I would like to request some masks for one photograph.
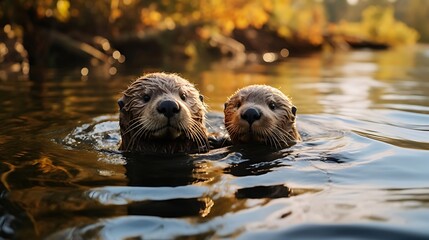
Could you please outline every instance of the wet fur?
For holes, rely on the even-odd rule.
[[[231,96],[225,104],[224,115],[225,113],[225,126],[230,136],[231,140],[234,144],[246,144],[253,143],[266,145],[276,149],[282,149],[293,145],[301,139],[296,127],[296,109],[291,102],[290,99],[277,89],[269,86],[261,85],[251,85],[239,90]],[[241,118],[241,114],[250,107],[258,109],[261,114],[261,118],[253,123],[251,127],[247,121]],[[272,110],[269,106],[275,106]]]
[[[135,81],[123,92],[123,96],[118,102],[120,109],[120,124],[121,138],[120,150],[130,152],[140,152],[152,154],[167,154],[184,153],[207,152],[209,148],[207,136],[207,130],[205,126],[205,119],[206,107],[199,93],[194,86],[186,80],[175,74],[158,73],[154,73],[140,77]],[[171,118],[168,128],[168,118],[157,111],[158,104],[164,100],[168,100],[175,101],[180,107],[180,112]]]

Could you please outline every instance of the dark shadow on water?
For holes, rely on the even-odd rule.
[[[274,186],[259,186],[247,188],[238,189],[235,195],[237,199],[251,199],[270,198],[272,199],[277,198],[286,198],[290,197],[290,190],[287,186],[281,185],[276,185]]]
[[[128,153],[124,153],[126,163],[125,167],[129,186],[144,186],[148,187],[167,186],[183,186],[199,181],[199,179],[195,179],[192,174],[194,167],[192,159],[188,155],[170,156],[161,156],[138,154]]]
[[[191,199],[177,199],[157,201],[146,201],[133,203],[128,206],[128,214],[131,215],[154,216],[170,218],[191,217],[199,216],[199,213],[203,211],[206,207],[205,203],[195,198]]]
[[[192,158],[188,155],[168,156],[162,156],[128,153],[124,153],[126,161],[126,176],[128,180],[128,186],[139,187],[172,187],[185,186],[206,180],[201,178],[193,173],[196,167]],[[127,205],[127,209],[128,215],[152,216],[174,218],[199,216],[199,213],[206,208],[205,202],[195,198],[182,199],[180,198],[173,198],[175,199],[140,201],[131,203]]]
[[[232,146],[227,149],[231,152],[235,152],[241,154],[241,161],[237,162],[232,162],[230,166],[223,171],[234,176],[239,176],[260,175],[265,174],[272,171],[273,168],[284,166],[288,166],[282,160],[287,154],[274,150],[271,148],[259,145],[241,145],[237,146]]]

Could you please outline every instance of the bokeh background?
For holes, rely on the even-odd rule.
[[[110,65],[105,71],[110,76],[118,73],[118,65],[123,65],[126,61],[126,67],[158,66],[184,60],[195,59],[206,61],[225,57],[234,58],[236,64],[262,60],[268,62],[280,60],[292,55],[325,50],[331,51],[358,48],[384,49],[429,41],[429,29],[425,26],[429,19],[429,2],[424,0],[307,0],[303,1],[289,0],[233,0],[229,1],[211,0],[178,1],[164,0],[105,0],[99,1],[71,0],[5,0],[0,2],[0,78],[5,79],[12,73],[18,73],[24,76],[28,75],[33,67],[53,68],[78,67],[82,69],[82,75],[89,75],[89,67]]]

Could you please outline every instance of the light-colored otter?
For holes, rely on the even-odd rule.
[[[297,108],[292,104],[291,100],[278,89],[264,85],[250,85],[239,90],[231,96],[225,104],[224,115],[225,113],[225,126],[229,134],[233,144],[243,144],[253,143],[265,145],[278,149],[286,148],[293,145],[301,139],[296,127],[296,114]]]
[[[120,118],[119,122],[120,126],[121,138],[120,150],[131,152],[140,152],[150,154],[166,154],[206,152],[209,150],[209,145],[205,123],[206,106],[203,102],[203,98],[192,83],[175,74],[159,73],[153,73],[142,76],[132,83],[123,93],[123,95],[118,101],[120,109]]]

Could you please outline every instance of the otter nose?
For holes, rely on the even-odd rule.
[[[244,111],[241,115],[241,118],[247,121],[249,124],[250,125],[254,122],[260,119],[261,118],[261,114],[260,111],[254,108],[248,108],[248,109]]]
[[[157,111],[162,114],[168,118],[169,118],[180,112],[180,106],[174,101],[169,100],[165,100],[160,103],[157,108]]]

